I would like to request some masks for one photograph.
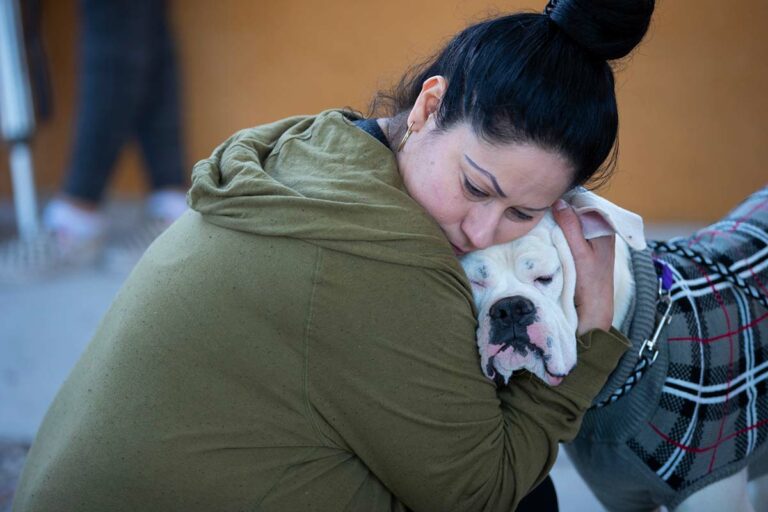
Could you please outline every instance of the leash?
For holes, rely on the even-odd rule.
[[[644,339],[638,353],[638,360],[624,383],[606,398],[593,406],[593,408],[601,408],[617,400],[629,392],[656,360],[659,353],[658,342],[665,327],[669,325],[672,319],[671,313],[674,302],[671,297],[671,290],[674,280],[671,269],[664,261],[654,258],[653,262],[657,272],[658,286],[657,311],[659,305],[663,305],[663,311],[659,316],[657,312],[656,326],[651,337]]]
[[[664,311],[661,317],[657,318],[656,327],[652,336],[650,339],[645,338],[638,353],[639,359],[646,359],[648,367],[653,364],[658,356],[659,351],[656,345],[663,330],[671,321],[671,313],[673,302],[671,295],[671,288],[674,281],[671,270],[667,264],[660,260],[654,258],[654,265],[659,273],[658,282],[658,295],[657,304],[664,304]]]
[[[648,246],[655,252],[662,252],[679,255],[694,261],[704,266],[712,272],[721,276],[727,281],[743,291],[750,297],[768,308],[768,297],[758,289],[748,283],[741,277],[727,266],[721,262],[715,261],[703,254],[688,247],[684,247],[667,241],[649,241]]]

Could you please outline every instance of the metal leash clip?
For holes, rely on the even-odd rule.
[[[661,334],[664,328],[670,323],[672,318],[671,313],[673,303],[672,303],[670,291],[664,288],[662,279],[660,277],[659,282],[659,300],[666,305],[665,310],[659,319],[653,336],[649,339],[645,339],[642,344],[639,351],[639,357],[644,358],[648,360],[649,365],[654,363],[658,356],[659,350],[656,345]],[[647,349],[648,353],[645,353]]]

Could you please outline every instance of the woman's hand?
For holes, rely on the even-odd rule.
[[[615,236],[605,236],[588,240],[584,238],[579,218],[573,209],[564,200],[559,200],[552,209],[554,217],[564,234],[574,258],[577,276],[576,280],[575,301],[578,317],[577,336],[596,328],[607,330],[611,327],[614,309],[613,300],[613,289],[615,246]]]

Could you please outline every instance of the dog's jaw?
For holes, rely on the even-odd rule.
[[[524,369],[529,371],[550,385],[558,385],[576,364],[576,344],[568,341],[572,336],[576,326],[566,324],[563,320],[545,312],[552,310],[552,304],[547,305],[537,304],[536,309],[536,321],[524,327],[510,327],[503,333],[496,333],[491,326],[490,315],[487,309],[481,315],[482,321],[478,324],[477,339],[483,370],[491,379],[498,374],[506,384],[514,372]]]

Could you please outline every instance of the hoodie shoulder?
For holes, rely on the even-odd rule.
[[[240,131],[217,148],[212,155],[195,166],[189,197],[190,206],[209,222],[224,227],[266,236],[291,237],[339,251],[398,263],[456,269],[457,264],[448,243],[437,224],[407,192],[400,176],[395,157],[391,150],[352,123],[341,111],[327,111],[315,116],[296,117]]]

